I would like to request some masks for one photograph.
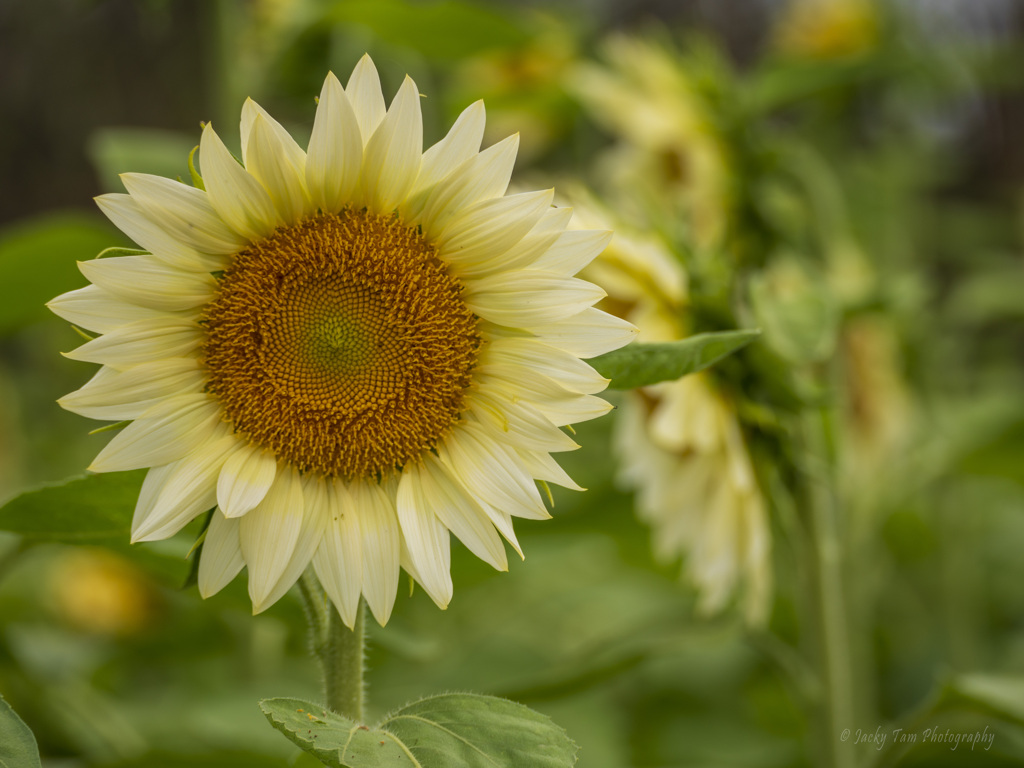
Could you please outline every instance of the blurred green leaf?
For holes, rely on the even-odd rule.
[[[41,766],[37,743],[34,736],[28,727],[0,695],[0,768],[33,768]]]
[[[609,388],[623,390],[647,386],[668,380],[672,380],[706,369],[723,358],[743,348],[760,335],[760,330],[740,330],[723,332],[699,334],[679,341],[660,343],[639,344],[635,343],[592,359],[588,361],[600,374],[611,380]]]
[[[825,359],[834,351],[838,328],[838,308],[823,282],[813,274],[794,256],[782,255],[770,264],[767,269],[752,277],[750,283],[750,297],[756,320],[764,330],[766,344],[788,361],[801,364]]]
[[[547,717],[515,702],[476,694],[445,694],[427,698],[401,708],[386,716],[376,728],[370,729],[302,700],[285,698],[263,700],[260,705],[271,724],[301,748],[336,768],[369,768],[377,766],[417,765],[423,768],[492,768],[529,765],[535,768],[558,768],[575,765],[576,747],[563,731]]]
[[[753,116],[798,104],[812,98],[859,84],[878,77],[882,73],[877,62],[860,58],[831,61],[815,61],[812,66],[803,61],[778,61],[755,72],[747,84],[743,105],[748,113]]]
[[[980,704],[1006,719],[1024,724],[1024,677],[1014,677],[983,674],[967,674],[955,677],[948,685],[948,692],[955,697],[962,697],[974,703]]]
[[[76,262],[93,258],[98,252],[122,239],[110,225],[103,224],[100,218],[76,213],[52,213],[9,227],[0,234],[0,334],[51,316],[44,303],[61,293],[85,284],[77,269]]]
[[[91,159],[100,177],[101,184],[106,191],[123,191],[119,175],[126,172],[148,173],[171,178],[189,179],[188,155],[197,143],[197,137],[164,130],[134,127],[130,128],[104,128],[96,131],[90,136],[87,148]]]
[[[0,510],[0,529],[20,534],[30,539],[50,540],[77,544],[102,542],[107,540],[128,541],[131,518],[145,473],[141,471],[88,475],[28,491],[7,502]]]
[[[477,54],[488,49],[523,45],[528,39],[528,34],[508,17],[490,8],[461,0],[445,0],[427,3],[412,3],[399,0],[352,0],[336,4],[331,13],[331,20],[336,23],[365,25],[387,42],[416,50],[428,58],[441,61],[454,61]]]

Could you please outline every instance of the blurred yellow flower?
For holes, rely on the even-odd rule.
[[[766,620],[772,588],[771,539],[765,504],[733,406],[704,373],[626,393],[618,418],[616,440],[622,482],[636,491],[638,516],[652,527],[655,554],[667,562],[684,557],[684,575],[698,591],[698,610],[709,615],[720,611],[738,594],[746,621],[756,625]],[[632,233],[615,222],[615,234],[607,249],[585,270],[585,277],[602,286],[608,294],[604,307],[638,327],[640,343],[670,341],[687,337],[687,276],[679,261],[655,235]],[[576,204],[576,221],[581,226],[608,226],[612,215],[592,200]]]
[[[644,192],[682,212],[691,226],[695,243],[708,247],[719,242],[724,233],[732,203],[730,168],[727,149],[715,125],[710,109],[691,74],[673,52],[647,40],[622,36],[609,39],[606,48],[608,67],[584,62],[568,72],[567,85],[597,120],[621,140],[602,159],[600,169],[608,176],[609,188],[623,187]]]
[[[777,48],[785,53],[799,57],[815,59],[831,59],[856,56],[874,47],[879,39],[879,22],[878,11],[873,0],[792,0],[783,13],[775,34]]]
[[[106,551],[81,549],[69,551],[57,560],[49,575],[49,595],[57,614],[75,628],[89,633],[114,636],[130,636],[145,630],[156,618],[160,603],[159,594],[145,574],[122,557]]]

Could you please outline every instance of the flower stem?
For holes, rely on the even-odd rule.
[[[357,723],[363,723],[365,687],[364,680],[365,632],[365,604],[361,599],[357,613],[355,625],[351,630],[345,625],[333,604],[327,599],[323,589],[310,570],[300,578],[299,584],[309,622],[312,649],[320,664],[323,676],[326,704],[329,709]]]
[[[850,768],[856,764],[855,751],[840,737],[844,730],[854,727],[855,712],[851,655],[843,566],[843,551],[840,535],[839,512],[835,497],[827,443],[826,416],[818,411],[805,421],[808,460],[818,467],[809,467],[807,500],[812,541],[808,551],[813,562],[809,564],[814,577],[811,604],[816,612],[818,645],[817,654],[825,699],[822,723],[821,746],[829,768]]]

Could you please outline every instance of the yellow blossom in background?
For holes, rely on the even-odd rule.
[[[772,588],[771,537],[765,505],[734,408],[707,374],[700,373],[625,393],[615,436],[620,481],[635,491],[638,516],[652,528],[655,555],[667,563],[682,557],[685,578],[698,590],[698,610],[709,615],[720,611],[737,596],[746,620],[755,625],[766,620]],[[679,261],[655,235],[632,233],[617,223],[611,244],[583,273],[609,293],[604,305],[639,328],[638,342],[662,342],[683,339],[690,333],[687,321],[687,276]],[[593,201],[577,202],[575,222],[582,226],[608,226],[612,216]]]
[[[877,8],[873,0],[792,0],[781,17],[775,32],[775,45],[782,52],[799,57],[815,59],[831,59],[855,56],[873,48],[878,41],[880,25]]]
[[[692,230],[694,242],[704,247],[718,244],[725,233],[733,198],[727,147],[718,132],[709,109],[691,73],[670,50],[648,40],[623,36],[610,38],[605,49],[607,64],[581,63],[567,74],[567,88],[577,96],[597,121],[619,139],[599,162],[598,169],[605,176],[608,188],[626,187],[682,213]]]
[[[154,622],[159,610],[159,594],[145,573],[125,559],[107,551],[80,549],[67,551],[54,564],[49,574],[47,594],[56,613],[64,620],[76,628],[92,634],[119,636],[134,635],[144,630]]]
[[[519,158],[527,162],[535,159],[565,137],[572,128],[573,113],[566,108],[569,103],[562,87],[565,74],[578,60],[578,44],[569,28],[552,17],[538,13],[530,17],[530,40],[521,47],[491,49],[460,62],[454,73],[453,92],[458,95],[469,94],[483,98],[488,105],[488,124],[484,141],[498,140],[512,132],[520,133]]]
[[[845,417],[847,429],[846,459],[850,471],[859,479],[874,474],[906,448],[912,424],[911,396],[903,373],[898,338],[889,319],[882,316],[866,315],[851,319],[844,328],[839,341],[845,392]]]

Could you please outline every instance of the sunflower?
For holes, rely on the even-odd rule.
[[[667,563],[682,558],[685,577],[696,589],[699,611],[707,615],[718,613],[738,596],[746,622],[756,626],[766,620],[772,593],[771,533],[763,496],[734,407],[706,371],[625,393],[616,423],[615,446],[619,461],[619,481],[636,492],[637,515],[652,528],[655,555]],[[617,225],[613,241],[583,274],[608,290],[607,307],[637,325],[641,342],[668,342],[691,335],[688,275],[679,260],[656,234],[631,232]],[[615,219],[597,200],[579,192],[575,225],[603,226]]]
[[[443,140],[423,152],[420,94],[408,76],[386,109],[377,72],[368,55],[357,64],[345,88],[332,73],[323,84],[307,151],[257,103],[246,101],[241,116],[242,162],[234,158],[208,123],[202,132],[195,186],[145,174],[123,174],[127,194],[102,195],[98,206],[144,253],[101,258],[79,264],[90,286],[61,295],[48,305],[57,315],[98,335],[67,356],[103,366],[85,386],[58,401],[65,408],[87,417],[127,422],[89,467],[95,473],[149,468],[132,520],[132,542],[165,539],[214,506],[199,564],[199,590],[205,598],[227,585],[245,566],[255,613],[279,600],[310,564],[347,625],[354,625],[361,594],[381,625],[391,616],[402,566],[442,608],[452,597],[449,532],[495,569],[508,569],[503,536],[522,557],[511,518],[548,518],[536,480],[579,489],[549,454],[579,447],[560,427],[602,415],[611,407],[595,395],[608,383],[582,360],[630,342],[633,326],[592,307],[604,291],[572,276],[604,249],[611,233],[567,231],[571,210],[552,207],[552,190],[505,195],[517,151],[515,135],[480,152],[486,114],[481,101],[466,108]]]

